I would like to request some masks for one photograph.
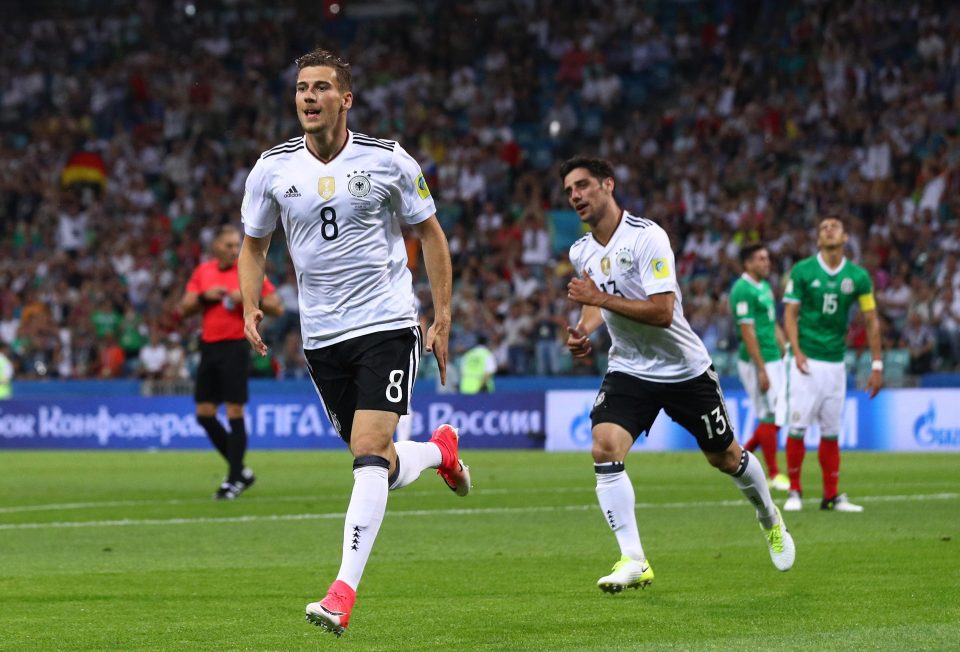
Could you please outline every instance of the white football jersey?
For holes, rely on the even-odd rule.
[[[632,215],[624,211],[619,224],[606,246],[601,246],[592,234],[585,235],[570,247],[570,260],[579,276],[587,272],[602,291],[629,299],[646,300],[650,295],[667,292],[676,293],[672,325],[666,329],[641,323],[605,309],[601,311],[611,337],[608,370],[623,372],[644,380],[664,382],[679,382],[697,377],[711,365],[711,358],[702,342],[689,325],[683,314],[681,293],[675,275],[675,260],[666,232],[652,221]]]
[[[419,322],[400,222],[413,225],[430,218],[437,210],[418,163],[397,143],[348,131],[347,143],[333,159],[324,163],[307,149],[304,136],[294,138],[263,153],[247,178],[241,213],[246,234],[261,238],[274,231],[278,218],[282,221],[298,282],[302,338],[304,349],[317,349],[368,333],[414,326]]]

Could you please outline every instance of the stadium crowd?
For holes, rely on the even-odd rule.
[[[294,57],[320,44],[338,51],[353,65],[355,100],[349,128],[400,142],[423,165],[450,243],[456,277],[451,351],[464,352],[485,335],[503,374],[597,374],[603,360],[572,361],[562,344],[576,307],[566,300],[570,216],[555,173],[559,162],[576,151],[600,155],[616,164],[618,198],[628,210],[660,222],[673,238],[688,320],[712,352],[723,354],[736,346],[726,295],[739,273],[739,246],[756,239],[768,243],[774,265],[771,283],[779,292],[791,264],[815,251],[814,218],[829,209],[848,220],[851,255],[873,274],[886,347],[906,351],[910,373],[959,369],[960,351],[960,6],[949,2],[708,1],[674,2],[512,0],[460,3],[429,0],[404,14],[405,3],[345,2],[337,15],[316,3],[235,1],[219,3],[91,0],[47,13],[23,4],[6,12],[0,68],[0,340],[9,344],[19,378],[186,378],[196,357],[196,325],[177,313],[188,274],[206,252],[216,225],[238,221],[245,177],[261,152],[300,132],[293,108]],[[272,247],[269,270],[288,311],[267,326],[272,356],[256,362],[260,376],[306,377],[299,338],[295,280],[282,246]],[[425,315],[431,300],[414,241],[408,248]],[[862,324],[855,319],[848,338],[854,351],[867,346]]]

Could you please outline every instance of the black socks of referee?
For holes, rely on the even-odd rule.
[[[214,416],[197,416],[197,421],[206,432],[210,441],[223,458],[229,462],[229,458],[227,444],[228,434],[218,419]]]
[[[226,431],[219,420],[214,416],[201,417],[197,416],[197,421],[205,430],[211,442],[223,458],[227,461],[229,466],[228,482],[237,482],[243,479],[244,459],[247,446],[247,435],[245,427],[245,421],[242,417],[229,420],[230,432]]]
[[[229,466],[229,474],[228,481],[233,482],[239,482],[243,479],[244,459],[247,446],[247,436],[244,417],[229,419],[231,431],[227,441],[227,459]]]

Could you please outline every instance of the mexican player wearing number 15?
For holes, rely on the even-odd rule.
[[[850,502],[845,494],[838,494],[840,459],[838,438],[841,428],[847,381],[844,357],[850,310],[856,301],[864,316],[872,359],[872,369],[866,386],[873,399],[884,385],[880,334],[871,279],[866,270],[845,258],[843,250],[848,238],[843,221],[837,216],[827,215],[818,224],[818,254],[800,261],[792,268],[785,293],[784,329],[791,346],[786,389],[785,416],[789,430],[786,455],[791,489],[784,507],[785,511],[799,511],[802,507],[801,469],[805,452],[804,435],[807,427],[814,422],[819,423],[821,435],[818,454],[823,480],[821,509],[842,512],[860,512],[864,508]]]
[[[435,205],[418,163],[397,143],[348,131],[346,118],[353,101],[350,66],[331,52],[316,50],[298,58],[295,102],[304,135],[265,151],[249,174],[241,211],[246,235],[240,254],[239,271],[247,339],[262,356],[267,350],[257,329],[262,316],[258,307],[268,246],[278,220],[282,221],[298,282],[303,347],[310,373],[330,421],[353,453],[354,486],[345,517],[340,571],[324,599],[306,605],[307,620],[339,636],[348,625],[358,586],[385,513],[388,491],[412,483],[425,468],[435,468],[448,487],[461,496],[470,492],[470,472],[458,457],[458,432],[449,425],[440,425],[429,442],[391,442],[400,415],[407,414],[421,353],[421,334],[401,226],[410,224],[420,238],[434,305],[434,324],[427,330],[425,348],[435,354],[442,384],[445,380],[449,330],[452,275],[448,243],[435,215]]]
[[[707,350],[684,318],[674,259],[667,234],[658,224],[622,210],[614,197],[615,180],[611,164],[605,160],[578,156],[561,164],[560,173],[566,198],[591,231],[571,246],[570,259],[578,275],[568,285],[568,297],[583,306],[577,326],[569,329],[568,348],[576,358],[591,354],[589,335],[605,322],[612,340],[609,363],[591,414],[596,493],[603,516],[616,537],[622,555],[610,574],[597,580],[599,589],[613,593],[649,585],[655,578],[640,541],[635,511],[635,492],[625,469],[625,457],[638,437],[648,433],[661,409],[693,435],[710,465],[731,476],[733,482],[754,507],[774,565],[780,571],[790,570],[795,560],[795,545],[770,494],[763,468],[751,453],[742,449],[734,437],[721,388]]]

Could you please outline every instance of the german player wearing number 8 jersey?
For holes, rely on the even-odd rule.
[[[583,305],[577,327],[569,329],[568,347],[577,358],[591,354],[589,335],[605,321],[612,341],[607,370],[591,414],[597,497],[605,520],[615,534],[622,555],[610,574],[597,580],[600,590],[616,593],[626,588],[644,587],[653,582],[653,573],[642,546],[636,521],[634,491],[623,461],[637,437],[648,432],[661,409],[695,436],[709,464],[730,475],[741,492],[754,506],[775,567],[783,572],[791,568],[796,554],[793,541],[771,497],[763,468],[755,457],[737,444],[718,380],[707,351],[683,316],[680,291],[675,275],[674,257],[666,232],[655,223],[622,210],[614,197],[615,181],[611,164],[601,159],[575,157],[561,165],[560,174],[568,201],[591,231],[571,246],[570,259],[578,275],[568,285],[568,298]]]
[[[845,258],[843,252],[847,236],[842,219],[828,214],[818,225],[818,254],[800,261],[792,268],[785,293],[784,329],[791,345],[791,354],[788,361],[785,408],[788,433],[786,457],[790,482],[790,494],[784,506],[785,511],[799,511],[802,507],[800,475],[805,451],[804,437],[806,429],[811,423],[818,422],[821,434],[818,455],[822,473],[823,489],[821,509],[842,512],[861,512],[863,507],[851,503],[844,494],[838,494],[840,455],[838,440],[846,391],[845,342],[851,308],[856,302],[863,314],[873,363],[867,386],[871,398],[877,395],[883,384],[880,334],[871,279],[867,271]]]
[[[278,220],[282,221],[297,278],[304,351],[316,389],[331,421],[354,455],[354,485],[345,520],[340,571],[324,599],[306,605],[307,619],[340,636],[348,624],[358,585],[385,512],[388,491],[412,483],[425,468],[437,468],[444,482],[460,496],[470,491],[469,471],[458,457],[457,430],[445,425],[436,430],[430,442],[391,442],[400,416],[408,412],[422,345],[401,224],[411,225],[421,240],[434,303],[434,324],[427,330],[425,348],[436,356],[441,382],[445,384],[452,279],[447,240],[435,216],[435,205],[418,164],[399,144],[348,131],[346,118],[353,101],[350,66],[328,51],[317,50],[298,58],[295,104],[304,134],[264,152],[248,176],[242,208],[246,236],[239,258],[247,338],[260,354],[267,352],[257,327],[262,315],[257,307],[268,246]]]

